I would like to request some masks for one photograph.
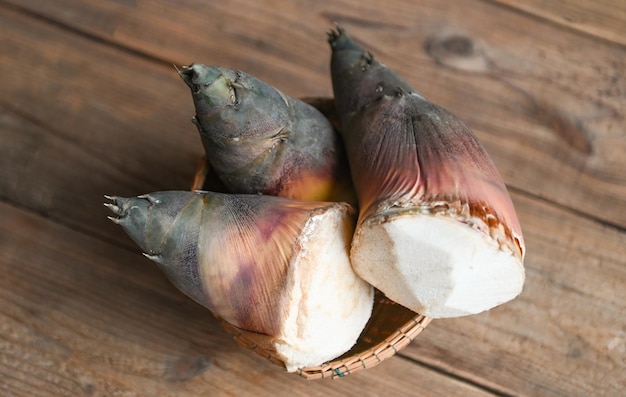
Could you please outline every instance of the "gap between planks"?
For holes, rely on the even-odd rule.
[[[539,21],[552,25],[561,29],[565,29],[571,32],[593,38],[609,44],[621,47],[626,48],[626,42],[621,42],[612,38],[606,37],[600,34],[596,34],[584,28],[584,26],[578,27],[573,24],[559,21],[555,18],[551,18],[546,15],[542,15],[534,10],[520,7],[517,2],[515,6],[509,2],[501,0],[479,0],[486,3],[521,14]]]
[[[0,7],[5,7],[25,16],[67,32],[75,34],[99,44],[104,45],[119,50],[124,53],[134,56],[147,61],[152,62],[169,67],[173,67],[174,63],[168,60],[138,49],[123,45],[113,40],[110,40],[103,36],[98,35],[63,22],[49,17],[43,14],[38,13],[30,9],[26,8],[0,0]]]
[[[452,371],[424,360],[419,360],[400,352],[396,355],[398,357],[435,372],[457,380],[499,397],[512,397],[515,395],[508,392],[497,384],[489,382],[485,378],[467,376],[467,374],[461,374],[452,370]]]

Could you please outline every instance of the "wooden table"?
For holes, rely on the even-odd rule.
[[[76,1],[1,0],[0,11],[0,395],[5,396],[503,396],[623,396],[626,385],[626,6],[623,1],[399,1],[274,1]],[[258,76],[293,96],[330,96],[329,51],[325,34],[337,21],[426,96],[455,113],[473,129],[494,160],[509,187],[527,240],[527,284],[517,300],[477,316],[434,321],[409,347],[377,367],[339,380],[305,381],[238,347],[206,311],[179,293],[123,233],[106,219],[102,194],[135,195],[159,190],[188,188],[202,150],[196,131],[189,120],[193,113],[191,96],[171,65],[198,62],[236,67]]]

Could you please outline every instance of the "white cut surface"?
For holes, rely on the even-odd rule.
[[[522,261],[509,252],[502,251],[489,236],[457,220],[442,216],[411,214],[394,217],[384,223],[365,222],[358,228],[351,250],[352,263],[357,273],[396,302],[414,311],[432,318],[456,317],[479,313],[511,300],[521,293],[525,277]]]
[[[351,266],[349,258],[349,248],[353,229],[351,216],[346,215],[346,207],[342,205],[334,205],[324,212],[314,216],[307,222],[299,239],[301,248],[290,266],[287,282],[286,317],[276,343],[275,347],[285,363],[287,371],[292,372],[300,368],[320,365],[339,356],[349,350],[356,342],[371,314],[374,294],[373,287],[357,276]]]

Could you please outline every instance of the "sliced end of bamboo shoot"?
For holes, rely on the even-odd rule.
[[[287,294],[290,298],[286,300],[286,313],[279,339],[275,341],[274,348],[285,363],[287,370],[291,372],[300,368],[318,365],[328,361],[347,351],[354,345],[371,314],[373,303],[373,288],[357,276],[352,269],[348,254],[353,228],[345,214],[344,205],[337,204],[318,210],[307,222],[298,239],[299,250],[294,256],[287,277]]]
[[[448,216],[418,213],[408,211],[391,216],[375,217],[363,223],[358,230],[351,249],[352,261],[356,272],[386,294],[391,299],[415,311],[432,318],[456,317],[480,313],[513,299],[521,293],[524,282],[524,269],[519,252],[502,245],[505,235],[499,240],[493,233],[499,233],[499,229],[493,230],[491,235],[478,227],[479,220],[456,219]]]

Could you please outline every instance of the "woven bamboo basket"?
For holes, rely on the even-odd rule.
[[[299,369],[296,373],[309,380],[329,378],[333,379],[343,377],[362,370],[374,367],[397,353],[415,339],[431,321],[431,318],[416,313],[400,305],[389,299],[376,289],[372,314],[356,343],[350,350],[339,357],[331,361],[318,366]],[[233,336],[234,340],[240,345],[267,359],[278,366],[284,367],[284,364],[275,352],[263,349],[256,341],[264,336],[239,328],[216,316],[215,316],[226,331]],[[199,163],[191,189],[195,190],[224,191],[226,190],[212,170],[204,157]],[[337,129],[337,123],[334,114],[334,107],[332,99],[322,98],[305,98],[304,101],[313,105],[329,118]]]

